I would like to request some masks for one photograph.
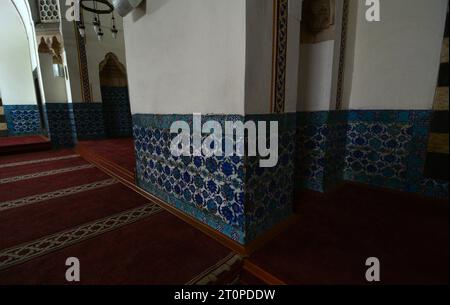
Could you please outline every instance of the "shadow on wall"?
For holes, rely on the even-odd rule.
[[[136,22],[143,17],[148,14],[150,15],[158,10],[162,7],[169,3],[172,0],[154,0],[147,4],[147,1],[142,1],[140,5],[131,13],[133,22]]]

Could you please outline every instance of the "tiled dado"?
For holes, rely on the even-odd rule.
[[[78,140],[85,140],[100,139],[105,138],[105,127],[103,113],[103,107],[102,103],[73,103],[73,113],[75,122],[77,137]]]
[[[276,166],[264,168],[259,166],[260,157],[248,157],[245,161],[245,201],[246,229],[245,227],[247,241],[253,240],[261,234],[275,225],[281,222],[292,214],[295,186],[295,182],[296,130],[297,119],[296,114],[251,115],[245,117],[245,121],[266,121],[268,126],[270,121],[277,121],[279,129],[278,146],[278,162]]]
[[[132,134],[132,119],[129,100],[128,87],[112,87],[102,86],[101,91],[103,103],[103,110],[104,126],[106,134],[110,137],[130,137]]]
[[[77,135],[75,122],[73,108],[73,104],[67,103],[47,103],[45,109],[46,107],[46,115],[48,123],[49,131],[51,140],[53,145],[57,147],[70,147],[74,146],[77,140]]]
[[[4,110],[1,98],[0,99],[0,137],[3,137],[8,136],[8,133],[6,119],[4,114]]]
[[[117,100],[111,100],[101,103],[50,103],[46,104],[46,114],[49,124],[49,128],[52,140],[55,146],[73,146],[77,140],[88,140],[105,138],[108,136],[114,137],[127,136],[131,136],[132,132],[130,111],[128,101],[126,99],[121,102]],[[125,102],[129,107],[122,106]],[[129,117],[129,119],[123,119]]]
[[[297,126],[298,130],[297,135],[296,174],[296,180],[298,185],[315,191],[324,192],[330,186],[340,179],[341,173],[344,166],[344,161],[346,136],[347,127],[345,119],[345,114],[340,112],[332,112],[323,111],[319,112],[302,112],[297,114]]]
[[[293,181],[292,176],[294,167],[292,158],[294,143],[282,150],[277,168],[260,170],[256,158],[232,157],[174,157],[170,152],[170,143],[174,135],[170,135],[170,126],[174,121],[181,120],[187,121],[192,125],[192,115],[164,115],[138,114],[133,116],[133,128],[135,143],[137,163],[136,174],[138,185],[172,205],[242,244],[247,243],[264,231],[285,218],[292,212],[293,185],[289,185],[288,181]],[[244,121],[244,116],[228,115],[212,115],[201,118],[204,120],[216,120],[224,125],[224,121]],[[288,130],[281,128],[283,134],[280,144],[294,140],[295,127]]]
[[[428,179],[424,178],[424,166],[430,121],[432,111],[417,111],[363,110],[356,111],[322,112],[300,113],[298,120],[299,131],[297,139],[299,150],[297,161],[297,175],[302,186],[319,191],[325,191],[329,185],[337,184],[340,180],[354,181],[384,187],[419,193],[435,197],[448,197],[448,182]]]
[[[17,136],[18,135],[30,135],[39,134],[42,132],[41,123],[38,106],[36,105],[4,105],[4,113],[7,125],[9,135]]]

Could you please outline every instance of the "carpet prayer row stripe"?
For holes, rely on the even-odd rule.
[[[40,239],[0,251],[0,271],[8,268],[28,261],[39,256],[41,256],[69,246],[108,232],[135,222],[160,212],[164,210],[155,204],[146,204],[146,205],[111,216],[85,224],[79,226],[68,230],[44,237]]]
[[[81,185],[41,194],[34,195],[18,199],[2,202],[0,202],[0,211],[10,210],[9,209],[21,207],[36,203],[52,199],[57,198],[63,197],[88,191],[101,188],[119,183],[114,179],[108,179],[106,180],[98,181],[88,184]]]
[[[42,163],[47,162],[63,160],[75,158],[77,158],[80,156],[76,154],[75,154],[73,155],[72,155],[57,157],[41,159],[33,160],[18,162],[8,163],[4,164],[0,164],[0,168],[4,168],[20,166],[34,164]]]
[[[45,177],[59,174],[77,171],[91,168],[95,167],[94,165],[90,164],[86,164],[84,165],[83,165],[72,167],[56,169],[29,174],[11,177],[0,179],[0,184],[5,184],[15,182],[32,179],[34,178]]]

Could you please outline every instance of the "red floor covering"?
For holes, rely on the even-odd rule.
[[[0,157],[0,166],[3,164],[7,164],[11,163],[28,161],[33,160],[39,160],[48,158],[52,158],[70,155],[76,154],[73,150],[69,149],[60,149],[58,150],[54,150],[35,152],[18,154],[4,155]]]
[[[298,197],[300,218],[299,222],[290,228],[257,252],[250,258],[252,262],[288,284],[365,284],[366,258],[377,257],[381,265],[381,282],[387,284],[449,283],[449,217],[448,202],[427,199],[414,195],[356,185],[346,185],[325,197],[303,194]]]
[[[56,160],[49,162],[41,162],[33,164],[26,164],[9,167],[1,168],[0,171],[0,179],[10,177],[23,175],[46,171],[49,170],[53,170],[66,168],[90,164],[86,162],[86,161],[79,157],[75,158],[60,160]]]
[[[201,233],[166,212],[163,212],[144,220],[84,242],[75,245],[34,260],[12,269],[0,273],[0,284],[65,284],[64,276],[66,271],[65,260],[69,257],[76,257],[80,259],[81,268],[82,284],[182,284],[186,283],[209,266],[215,265],[219,258],[223,258],[229,254],[229,250],[223,248]]]
[[[37,135],[31,136],[22,136],[4,137],[0,137],[0,155],[10,154],[12,153],[29,152],[45,150],[51,149],[51,143],[49,139],[43,136]]]
[[[312,192],[304,193],[296,198],[300,221],[294,225],[252,255],[249,261],[288,284],[365,284],[366,259],[373,256],[378,257],[382,265],[382,283],[448,283],[449,231],[448,202],[428,199],[419,196],[382,189],[371,188],[365,186],[348,184],[326,196]],[[89,143],[91,148],[101,153],[115,163],[119,158],[121,164],[134,164],[133,144],[131,140],[118,140],[113,142],[103,141]],[[253,278],[248,283],[261,283]],[[121,151],[120,155],[114,157],[114,151]]]
[[[130,172],[134,172],[135,166],[135,155],[133,139],[131,138],[123,138],[121,139],[113,139],[93,141],[82,141],[79,143],[86,147],[91,151],[100,156],[107,159],[124,168],[130,171]]]
[[[65,261],[68,257],[80,258],[82,279],[81,284],[165,284],[186,283],[229,255],[231,251],[192,227],[166,212],[139,195],[118,183],[100,188],[5,209],[9,201],[31,196],[95,182],[112,179],[96,169],[92,168],[68,173],[59,174],[10,183],[0,184],[0,264],[0,284],[66,284],[65,277],[66,268]],[[28,246],[39,240],[50,238],[59,233],[66,237],[72,234],[80,234],[79,228],[91,223],[107,218],[107,223],[111,223],[115,214],[155,206],[158,211],[106,231],[60,248],[53,248],[35,257],[22,260],[9,265],[3,265],[11,256],[10,251],[18,249],[13,257],[22,259],[37,246]],[[12,177],[18,174],[23,175],[84,164],[78,157],[65,160],[49,161],[32,164],[28,167],[22,165],[0,168],[3,176]],[[74,154],[73,150],[62,152],[29,154],[18,157],[0,157],[0,164],[6,164]],[[40,247],[51,246],[53,242],[44,242]],[[103,225],[94,225],[93,230],[101,230]],[[3,173],[3,169],[8,169],[8,173]]]
[[[95,168],[81,170],[81,171],[59,174],[51,176],[18,181],[14,183],[0,184],[0,201],[6,201],[33,195],[36,194],[50,192],[78,185],[82,185],[106,179],[110,179],[110,177]]]
[[[10,146],[19,145],[34,144],[39,143],[48,142],[48,139],[42,136],[36,135],[32,136],[20,136],[4,137],[0,137],[0,148]]]
[[[131,192],[127,189],[119,184],[66,197],[49,200],[20,208],[16,208],[0,212],[0,229],[3,235],[0,239],[0,248],[6,248],[56,232],[73,227],[77,225],[89,222],[146,204],[146,200],[138,195]]]

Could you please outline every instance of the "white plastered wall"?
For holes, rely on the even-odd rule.
[[[132,113],[152,113],[163,114],[184,113],[189,114],[194,112],[228,114],[244,114],[245,86],[245,42],[246,0],[241,0],[156,0],[148,2],[145,13],[135,12],[124,18],[127,63]]]
[[[99,75],[99,63],[104,60],[107,53],[112,52],[116,55],[121,63],[126,65],[124,36],[123,27],[123,22],[121,17],[115,14],[116,22],[116,26],[119,31],[117,38],[113,39],[110,29],[111,27],[111,15],[100,15],[102,27],[104,34],[102,41],[98,41],[92,25],[93,16],[90,12],[85,12],[84,17],[86,29],[86,50],[89,74],[89,79],[92,90],[92,98],[94,102],[102,102]],[[62,13],[62,19],[61,28],[63,35],[65,53],[70,80],[70,93],[72,102],[78,103],[83,101],[81,90],[80,73],[78,57],[78,50],[74,24],[73,22],[68,22],[65,18],[65,0],[60,0],[60,6]]]
[[[67,98],[65,82],[65,77],[55,77],[53,70],[53,58],[51,54],[43,53],[39,53],[39,59],[40,63],[46,101],[48,103],[56,103],[67,102]]]
[[[11,1],[0,1],[0,21],[2,29],[0,32],[0,39],[3,43],[0,47],[0,90],[3,103],[5,105],[36,104],[36,97],[32,73],[32,65],[30,53],[30,45],[28,41],[26,30],[18,12]]]
[[[381,22],[368,23],[365,17],[366,7],[363,2],[350,1],[349,40],[346,56],[345,87],[343,105],[345,109],[431,109],[437,80],[447,4],[447,0],[381,0]]]

